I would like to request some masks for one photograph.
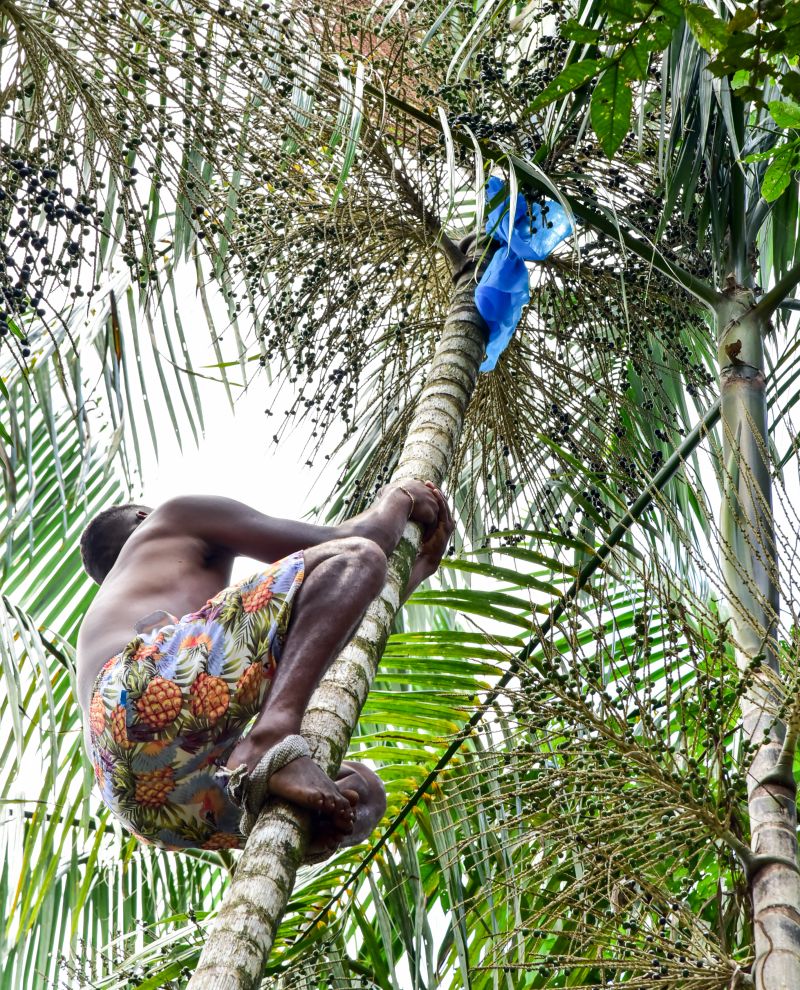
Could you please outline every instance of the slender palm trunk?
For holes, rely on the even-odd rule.
[[[257,987],[279,923],[284,912],[307,841],[308,816],[284,802],[272,802],[261,815],[249,839],[187,990],[247,990]],[[457,280],[448,317],[393,480],[416,478],[442,482],[452,461],[484,351],[483,322],[474,305],[474,286],[471,269]],[[342,761],[369,690],[417,550],[420,529],[411,523],[391,560],[388,581],[380,597],[371,606],[352,642],[334,663],[311,700],[302,728],[319,764],[333,775]]]
[[[764,320],[752,313],[753,293],[739,285],[729,285],[717,307],[719,360],[724,441],[725,487],[721,527],[723,566],[729,597],[738,666],[750,687],[742,701],[743,732],[754,752],[748,779],[748,799],[751,835],[751,855],[746,863],[752,894],[755,953],[753,973],[756,990],[798,990],[800,986],[800,877],[797,866],[797,840],[796,787],[792,769],[794,736],[776,716],[782,700],[776,688],[778,668],[778,565],[772,508],[771,474],[768,453],[766,382],[763,347]]]

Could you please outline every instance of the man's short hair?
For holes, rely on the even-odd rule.
[[[149,507],[137,504],[124,504],[107,508],[96,515],[88,524],[81,535],[80,548],[83,567],[89,575],[96,583],[101,584],[114,565],[124,544],[135,528],[135,514],[140,511],[150,512]]]

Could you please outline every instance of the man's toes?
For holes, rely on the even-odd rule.
[[[354,818],[352,810],[348,805],[347,810],[339,809],[334,816],[334,824],[337,829],[347,834],[352,833],[354,822]]]
[[[351,812],[349,803],[338,794],[331,794],[326,796],[326,808],[330,815],[338,818],[347,813]]]
[[[343,813],[352,813],[352,803],[347,796],[338,790],[334,797],[337,809]]]
[[[350,805],[353,809],[359,802],[360,798],[359,794],[355,790],[349,789],[345,789],[341,791],[342,795],[346,798]]]

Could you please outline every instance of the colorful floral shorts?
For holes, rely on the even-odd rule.
[[[227,796],[225,776],[217,773],[248,724],[261,708],[279,661],[295,595],[305,575],[302,550],[270,565],[267,569],[220,592],[200,610],[134,638],[122,653],[106,662],[94,683],[89,714],[92,763],[104,802],[125,827],[142,840],[169,849],[196,847],[208,849],[239,848],[245,843],[238,829],[240,813]]]

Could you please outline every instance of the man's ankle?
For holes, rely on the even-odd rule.
[[[270,713],[269,720],[264,720],[263,724],[255,724],[246,737],[253,745],[272,745],[289,735],[300,733],[301,720],[296,714]]]

